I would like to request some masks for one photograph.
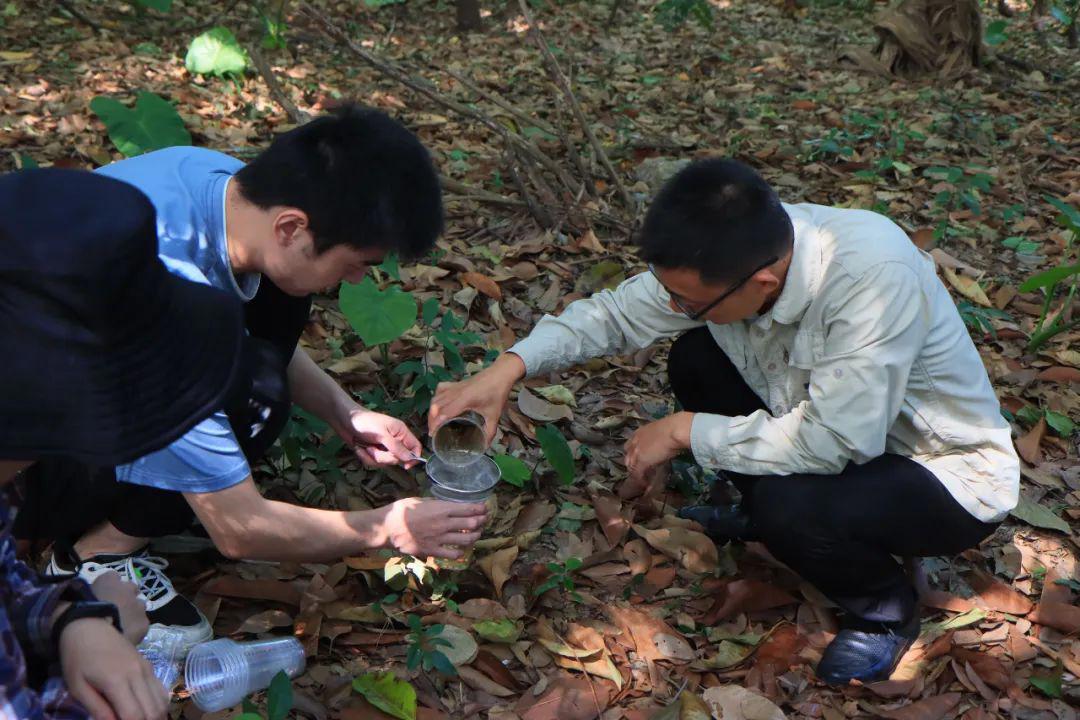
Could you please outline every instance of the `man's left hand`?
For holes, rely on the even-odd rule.
[[[693,413],[679,412],[660,420],[647,424],[636,431],[625,446],[625,464],[628,471],[628,484],[644,487],[650,471],[673,458],[685,449],[690,448],[690,435]]]
[[[345,442],[355,450],[357,456],[365,466],[370,468],[399,465],[409,468],[417,464],[415,458],[422,454],[422,446],[419,441],[401,420],[356,406],[345,413],[343,418],[335,425],[335,429]]]

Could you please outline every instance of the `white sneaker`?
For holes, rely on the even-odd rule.
[[[72,552],[55,551],[44,574],[54,576],[76,574],[90,584],[105,571],[116,571],[124,580],[138,584],[141,597],[145,600],[149,622],[149,630],[140,647],[162,645],[175,648],[177,660],[183,659],[192,647],[213,638],[213,630],[207,618],[188,600],[176,592],[172,583],[165,572],[169,562],[163,558],[149,555],[147,549],[143,549],[127,555],[97,555],[85,560],[77,560]]]

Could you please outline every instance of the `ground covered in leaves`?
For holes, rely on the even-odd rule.
[[[317,360],[362,397],[409,413],[416,409],[413,380],[438,368],[458,376],[457,347],[468,371],[575,298],[641,270],[626,239],[643,202],[681,159],[722,153],[756,165],[787,200],[870,208],[888,214],[937,257],[1013,424],[1024,463],[1022,507],[978,550],[922,562],[926,609],[923,635],[888,682],[836,690],[817,683],[811,670],[837,627],[830,603],[754,545],[717,548],[672,510],[702,491],[710,478],[677,462],[668,493],[621,499],[621,445],[638,424],[668,411],[662,348],[530,381],[508,411],[495,450],[525,460],[499,489],[494,519],[465,569],[455,571],[379,552],[325,564],[225,563],[197,537],[164,542],[181,589],[197,599],[221,635],[245,639],[293,632],[309,649],[309,670],[295,682],[294,712],[313,718],[419,717],[559,719],[730,718],[1075,718],[1080,695],[1080,568],[1080,478],[1074,422],[1080,422],[1080,332],[1063,332],[1034,353],[1025,347],[1043,306],[1040,292],[1019,292],[1025,277],[1077,258],[1050,198],[1080,207],[1080,55],[1023,15],[1010,22],[1001,60],[960,81],[894,83],[841,65],[843,45],[872,43],[868,12],[836,3],[714,2],[712,31],[691,22],[669,31],[643,2],[627,2],[613,18],[608,4],[536,2],[532,10],[619,180],[608,174],[551,76],[516,2],[489,6],[483,33],[458,34],[451,4],[415,1],[383,7],[320,0],[310,12],[286,5],[288,49],[264,52],[286,100],[301,113],[316,113],[341,98],[354,98],[400,116],[423,137],[448,179],[448,230],[435,257],[378,277],[465,321],[453,338],[433,332],[431,316],[383,348],[365,348],[332,297],[321,297],[303,342]],[[257,72],[226,80],[191,76],[182,62],[191,37],[213,24],[230,27],[244,43],[258,44],[261,31],[250,4],[178,2],[169,15],[135,15],[122,2],[74,3],[103,28],[94,30],[51,3],[6,2],[0,27],[0,170],[36,164],[90,168],[121,158],[88,105],[99,94],[128,103],[146,89],[175,102],[194,143],[247,157],[294,122]],[[424,490],[423,474],[360,470],[318,426],[298,423],[289,431],[290,452],[264,467],[259,480],[270,496],[340,508],[370,507]],[[401,65],[440,95],[481,111],[492,124],[465,118],[364,62],[326,31],[319,14],[365,52]],[[503,133],[521,137],[587,182],[574,197],[551,167],[528,167]],[[573,470],[543,458],[536,437],[549,424],[571,441]],[[195,705],[180,698],[173,712],[199,718]]]

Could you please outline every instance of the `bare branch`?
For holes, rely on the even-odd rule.
[[[266,59],[258,48],[252,45],[248,48],[248,52],[256,68],[264,80],[272,97],[286,112],[294,124],[300,125],[306,123],[310,118],[307,113],[300,111],[288,97],[274,75],[273,71]]]
[[[550,73],[557,86],[561,89],[586,137],[596,153],[598,160],[604,167],[618,191],[626,209],[632,212],[634,205],[630,195],[599,141],[596,137],[566,77],[559,67],[529,9],[527,0],[519,0],[520,7],[530,29],[530,33],[541,52]]]

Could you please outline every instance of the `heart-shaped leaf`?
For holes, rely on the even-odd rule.
[[[219,77],[242,74],[248,64],[247,54],[240,45],[231,31],[224,27],[217,26],[191,40],[185,60],[185,67],[193,74],[215,75]]]
[[[191,144],[191,137],[175,108],[167,101],[150,92],[139,92],[133,109],[112,98],[104,96],[95,97],[90,103],[90,108],[104,123],[110,138],[119,151],[127,157],[132,157],[167,147]]]
[[[417,315],[417,307],[414,298],[396,285],[392,285],[385,290],[380,290],[371,277],[365,277],[360,284],[343,283],[339,293],[339,305],[347,320],[368,347],[392,342],[414,325]]]

